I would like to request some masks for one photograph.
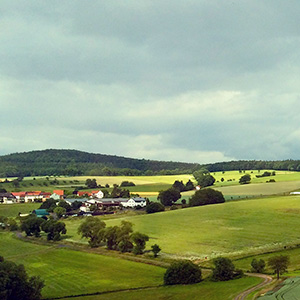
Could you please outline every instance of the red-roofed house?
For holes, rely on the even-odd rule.
[[[28,193],[27,191],[24,198],[25,202],[32,202],[36,199],[38,199],[42,200],[43,198],[42,191],[29,191]]]
[[[19,203],[21,201],[19,200],[24,200],[26,193],[27,192],[12,192],[11,194],[16,198]]]
[[[53,190],[53,195],[52,193],[51,198],[55,200],[59,200],[64,199],[64,190]]]

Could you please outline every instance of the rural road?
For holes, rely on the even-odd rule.
[[[254,273],[246,273],[247,276],[249,276],[263,278],[264,280],[263,282],[241,293],[234,298],[234,300],[244,300],[248,295],[254,291],[259,289],[263,287],[272,282],[272,277],[267,275]]]

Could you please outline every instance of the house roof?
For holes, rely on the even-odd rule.
[[[43,191],[28,191],[27,193],[26,191],[26,196],[40,196],[42,192]]]
[[[0,193],[0,198],[5,198],[3,197],[8,198],[13,198],[14,200],[15,196],[11,193],[5,192],[7,193]]]
[[[64,196],[64,190],[53,190],[53,195],[54,193],[60,196]]]
[[[141,197],[134,197],[130,199],[134,200],[136,202],[144,202],[147,200],[145,198]]]
[[[77,196],[82,196],[86,195],[90,196],[92,194],[90,192],[86,191],[78,191],[77,194]]]
[[[39,216],[49,215],[49,212],[45,209],[36,209],[35,211],[34,209],[32,213],[37,214],[35,215]]]
[[[27,192],[12,192],[11,194],[15,196],[15,197],[19,196],[20,197],[25,197],[26,193]]]

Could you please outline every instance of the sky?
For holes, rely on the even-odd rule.
[[[34,150],[53,149],[73,149],[96,153],[148,159],[202,163],[219,162],[231,160],[267,160],[300,159],[300,1],[262,0],[149,0],[133,1],[115,0],[71,1],[59,0],[43,1],[0,0],[0,155]]]

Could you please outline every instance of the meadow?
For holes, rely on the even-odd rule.
[[[159,267],[135,262],[114,257],[72,250],[67,247],[60,247],[56,245],[50,246],[39,245],[13,238],[12,234],[4,232],[0,232],[0,254],[6,259],[23,264],[30,275],[39,275],[45,282],[45,286],[42,293],[44,298],[62,297],[72,295],[77,295],[135,288],[157,286],[163,284],[163,275],[166,269]]]
[[[222,204],[182,209],[148,215],[124,216],[117,218],[105,219],[107,226],[118,225],[123,219],[134,223],[134,230],[148,234],[150,238],[149,246],[155,243],[159,244],[166,256],[179,257],[190,257],[201,260],[213,258],[220,255],[225,255],[233,257],[239,257],[264,252],[283,249],[283,247],[300,243],[300,237],[296,230],[290,229],[300,227],[300,196],[284,196],[259,199],[226,202]],[[77,228],[82,220],[77,219],[73,220],[66,220],[68,231],[69,241],[83,241],[77,234]]]
[[[261,280],[257,278],[247,277],[227,282],[215,282],[205,281],[195,285],[173,286],[158,287],[154,288],[132,291],[128,291],[118,292],[100,295],[81,297],[75,298],[78,300],[137,300],[143,299],[148,300],[156,299],[161,300],[171,299],[173,300],[192,299],[226,300],[231,300],[242,291],[260,283]]]

